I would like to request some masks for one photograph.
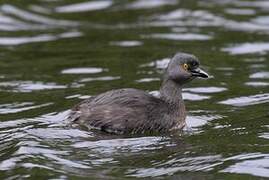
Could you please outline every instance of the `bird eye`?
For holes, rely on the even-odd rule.
[[[188,70],[189,67],[188,64],[184,63],[183,66],[185,70]]]

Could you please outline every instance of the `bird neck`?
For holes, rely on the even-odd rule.
[[[164,80],[160,89],[160,91],[161,99],[162,99],[169,103],[176,104],[180,104],[182,101],[182,89],[180,85],[176,83],[173,80],[167,79],[165,80]]]

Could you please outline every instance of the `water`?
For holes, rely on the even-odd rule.
[[[197,179],[265,179],[269,177],[269,63],[268,59],[269,43],[269,2],[261,0],[257,1],[229,0],[224,1],[164,0],[109,0],[95,1],[55,0],[15,1],[1,1],[0,8],[0,140],[0,179],[86,179],[90,177],[97,179],[152,178]],[[161,73],[171,57],[178,51],[193,53],[200,58],[203,66],[213,77],[208,80],[195,80],[184,89],[184,97],[188,111],[187,123],[188,127],[184,132],[177,135],[156,136],[117,136],[66,126],[64,119],[68,113],[69,108],[83,99],[111,89],[130,87],[143,89],[158,95]]]

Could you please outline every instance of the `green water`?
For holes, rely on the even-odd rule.
[[[0,6],[0,179],[114,179],[137,178],[182,179],[265,179],[269,177],[269,112],[269,63],[268,59],[269,43],[269,3],[265,1],[255,1],[229,0],[225,1],[163,0],[121,0],[84,1],[66,0],[12,1],[2,0]],[[152,91],[158,91],[163,68],[176,52],[185,52],[194,54],[199,58],[204,69],[214,77],[207,80],[195,80],[184,89],[184,96],[188,114],[187,120],[188,128],[184,133],[177,136],[114,136],[67,127],[63,120],[71,107],[83,99],[108,90],[129,87]]]

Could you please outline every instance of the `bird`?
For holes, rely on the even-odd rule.
[[[182,87],[187,83],[198,77],[207,79],[209,75],[199,67],[200,63],[197,57],[191,54],[181,52],[175,54],[173,58],[169,61],[168,65],[164,71],[163,78],[160,88],[160,96],[158,97],[152,95],[142,90],[131,88],[127,88],[111,90],[89,98],[84,100],[73,107],[70,112],[69,119],[70,123],[85,127],[89,130],[96,129],[107,133],[118,134],[133,134],[156,133],[168,133],[174,131],[183,129],[186,125],[186,111],[182,95]]]

